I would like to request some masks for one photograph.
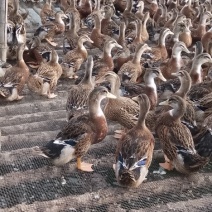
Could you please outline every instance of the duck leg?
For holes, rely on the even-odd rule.
[[[95,171],[91,168],[93,164],[85,163],[81,161],[81,157],[80,157],[78,158],[77,159],[77,169],[78,169],[82,171],[88,172],[92,172]]]
[[[164,155],[165,161],[165,163],[159,163],[160,166],[166,170],[170,170],[169,171],[173,170],[174,167],[173,166],[169,159],[168,159],[166,155]]]
[[[58,44],[52,41],[51,41],[47,38],[44,39],[51,45],[54,46],[54,47],[58,45]]]
[[[25,96],[19,96],[17,89],[18,88],[14,88],[12,91],[11,97],[10,95],[7,99],[9,101],[20,100]]]

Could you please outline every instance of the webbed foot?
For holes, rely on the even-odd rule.
[[[78,169],[82,171],[89,172],[93,172],[94,170],[92,168],[93,164],[92,164],[81,162],[80,166],[77,166]]]
[[[57,97],[57,95],[53,93],[49,93],[51,94],[48,94],[48,98],[52,99],[53,98]]]

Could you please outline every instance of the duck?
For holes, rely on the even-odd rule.
[[[176,22],[178,15],[178,10],[175,8],[173,8],[170,12],[171,16],[164,25],[164,27],[169,28],[171,30],[173,30],[175,22]]]
[[[55,17],[55,12],[52,7],[52,0],[46,0],[45,5],[44,3],[40,12],[40,16],[42,25],[43,25],[47,24],[51,22],[51,18],[54,17]]]
[[[0,95],[4,97],[7,101],[21,100],[24,96],[21,95],[22,92],[30,74],[28,66],[26,64],[23,59],[23,54],[25,46],[25,44],[20,44],[18,45],[17,56],[17,63],[6,71],[3,77],[1,78],[0,83]]]
[[[93,42],[93,45],[101,50],[103,50],[105,42],[112,39],[110,36],[102,34],[101,31],[101,22],[102,18],[103,18],[101,14],[97,13],[96,13],[92,15],[95,21],[93,22],[95,22],[94,27],[91,33],[91,36],[90,37]]]
[[[62,74],[62,68],[58,62],[58,55],[56,51],[57,50],[52,49],[50,56],[50,61],[45,63],[42,63],[38,69],[35,75],[31,74],[27,83],[29,89],[34,92],[44,96],[46,96],[51,99],[52,98],[54,98],[58,95],[54,94],[54,93],[57,83],[58,80]]]
[[[157,18],[153,17],[155,18],[153,19],[155,24],[157,28],[162,27],[164,26],[164,22],[165,24],[168,20],[167,13],[167,8],[165,4],[159,4],[158,6],[161,10],[161,15]]]
[[[192,34],[190,35],[192,35],[192,39],[195,41],[200,41],[201,39],[207,31],[206,30],[206,26],[207,20],[212,18],[212,16],[211,12],[207,11],[205,11],[201,16],[201,17],[198,27],[195,29],[191,29]]]
[[[163,102],[159,103],[159,105],[168,105],[172,109],[161,114],[156,121],[156,125],[155,130],[158,137],[160,141],[165,157],[165,163],[160,163],[160,166],[165,169],[170,170],[174,168],[179,172],[183,174],[188,175],[199,170],[208,163],[208,158],[201,157],[196,151],[192,135],[188,128],[183,124],[181,122],[181,118],[184,114],[186,109],[186,104],[184,99],[177,95],[173,95],[167,100]]]
[[[185,100],[186,108],[185,112],[182,118],[181,119],[182,123],[183,123],[190,127],[194,128],[196,125],[196,120],[195,107],[193,102],[187,98],[189,90],[190,90],[192,82],[190,75],[187,71],[183,70],[181,70],[176,73],[173,73],[172,75],[179,78],[181,84],[179,88],[174,94],[179,96],[183,98]]]
[[[192,101],[196,101],[201,98],[202,98],[206,95],[212,92],[212,80],[208,81],[204,81],[200,83],[194,84],[192,85],[190,90],[188,94],[188,96]]]
[[[145,3],[144,12],[146,10],[150,12],[150,17],[153,17],[157,11],[158,9],[158,4],[157,0],[151,0],[150,2],[149,0],[147,4],[147,1],[145,1],[146,5]]]
[[[137,11],[135,12],[135,16],[141,20],[143,19],[144,15],[143,10],[144,12],[144,2],[141,0],[140,0],[137,5]]]
[[[184,22],[185,22],[185,27],[181,33],[180,33],[179,37],[179,41],[180,41],[184,42],[187,48],[191,46],[192,45],[192,41],[191,30],[189,28],[192,26],[191,19],[187,18]]]
[[[180,13],[186,16],[186,18],[194,19],[196,12],[192,6],[192,0],[188,0],[188,1],[183,7],[180,11]]]
[[[194,137],[194,139],[195,147],[199,155],[205,158],[211,158],[212,154],[212,145],[211,141],[212,137],[211,125],[212,121],[212,115],[211,115],[207,117],[206,118],[203,122],[203,125],[199,131]]]
[[[109,71],[113,71],[114,67],[113,56],[112,58],[111,52],[113,48],[123,49],[122,48],[122,46],[118,44],[115,40],[111,39],[113,40],[109,40],[105,41],[103,52],[103,55],[101,59],[95,61],[94,65],[93,72],[96,78],[97,79],[98,79],[102,76],[107,72]]]
[[[77,43],[79,38],[79,36],[76,30],[75,20],[75,16],[71,13],[68,14],[69,18],[69,28],[68,30],[64,32],[63,47],[63,52],[65,55],[68,51],[65,44],[66,44],[65,42],[66,40],[68,44],[70,49],[71,50],[75,49],[77,47]]]
[[[117,40],[118,37],[119,27],[111,18],[114,14],[115,12],[113,7],[109,6],[104,6],[105,16],[102,20],[101,23],[101,33],[105,35],[107,35]]]
[[[131,52],[127,46],[125,40],[125,34],[126,26],[125,22],[122,21],[120,24],[119,29],[119,37],[117,41],[117,43],[123,47],[123,48],[118,50],[113,57],[114,63],[114,68],[118,73],[118,71],[123,64],[127,62],[131,59],[132,59],[132,55]]]
[[[76,157],[77,160],[77,169],[82,171],[89,172],[93,172],[92,164],[82,162],[81,158],[85,155],[91,145],[100,142],[104,139],[107,134],[108,128],[106,119],[102,110],[100,106],[101,101],[105,98],[117,98],[109,92],[104,86],[100,86],[93,89],[89,96],[88,101],[88,113],[78,116],[75,118],[70,120],[67,124],[58,134],[55,139],[49,141],[46,145],[39,147],[34,147],[34,151],[38,154],[47,158],[51,159],[54,165],[59,166],[63,165],[69,162]]]
[[[152,56],[153,54],[153,60],[157,61],[160,60],[164,61],[165,60],[168,58],[168,52],[167,52],[165,40],[168,35],[174,35],[174,33],[170,31],[171,30],[167,28],[163,28],[160,32],[160,35],[158,41],[158,45],[156,46],[150,47],[152,48],[151,53]]]
[[[123,64],[118,72],[119,78],[120,76],[121,81],[131,81],[129,82],[134,83],[136,82],[138,77],[142,74],[142,68],[140,64],[140,59],[142,54],[146,51],[152,49],[146,44],[139,44],[136,49],[133,59]]]
[[[98,84],[105,82],[109,82],[110,84],[111,89],[111,93],[117,97],[116,99],[109,99],[104,108],[104,113],[107,119],[108,120],[117,122],[123,126],[128,129],[130,129],[135,126],[135,120],[137,120],[136,117],[139,113],[139,106],[136,102],[131,99],[127,97],[121,96],[120,92],[120,88],[121,84],[119,76],[114,72],[112,71],[108,71],[102,77],[98,79],[95,83]]]
[[[148,96],[150,103],[150,110],[154,110],[158,102],[157,87],[155,81],[156,78],[159,78],[160,80],[165,82],[166,80],[161,72],[161,70],[160,69],[156,67],[151,67],[153,68],[146,69],[143,77],[144,83],[130,84],[132,83],[122,83],[122,85],[127,93],[131,96],[136,96],[140,94],[140,93],[144,93]]]
[[[123,0],[114,0],[114,6],[116,10],[116,11],[120,11],[122,14],[126,8],[127,4],[127,1]]]
[[[78,32],[78,31],[81,27],[81,21],[80,14],[76,7],[76,0],[71,0],[68,5],[67,0],[61,0],[61,5],[65,6],[64,7],[63,11],[64,11],[65,14],[69,14],[70,12],[74,17],[75,15],[75,20],[76,32]]]
[[[95,22],[94,18],[95,14],[103,15],[102,12],[103,12],[101,8],[100,0],[95,0],[94,7],[94,8],[90,14],[84,19],[84,25],[90,29],[93,29],[95,24],[94,22]]]
[[[63,20],[61,19],[65,18],[69,18],[61,11],[57,11],[59,12],[56,12],[55,17],[55,21],[48,25],[41,26],[41,28],[44,27],[44,28],[46,27],[48,32],[47,33],[45,36],[45,40],[51,45],[53,46],[57,46],[57,43],[53,42],[54,36],[55,38],[55,35],[59,34],[64,33],[65,29],[65,24]]]
[[[201,41],[205,51],[210,54],[211,54],[209,46],[211,45],[212,41],[212,27],[202,36]]]
[[[12,5],[13,3],[13,9],[9,11],[11,12],[8,13],[8,20],[12,21],[16,26],[16,24],[18,25],[23,24],[25,19],[27,18],[28,14],[28,12],[20,14],[19,11],[19,0],[13,0]]]
[[[51,51],[51,48],[47,45],[46,44],[42,44],[40,38],[37,36],[36,36],[32,38],[29,43],[30,47],[29,49],[24,51],[23,56],[25,63],[32,68],[38,68],[43,62],[48,61],[48,57]]]
[[[92,1],[90,0],[80,0],[78,5],[77,8],[78,12],[79,10],[81,20],[86,18],[87,16],[91,14],[92,10]]]
[[[134,188],[137,187],[145,180],[148,173],[149,166],[151,165],[152,160],[155,141],[153,136],[147,127],[145,123],[145,119],[147,115],[150,105],[148,98],[145,94],[140,94],[139,96],[134,98],[139,102],[140,108],[139,116],[138,120],[136,124],[127,134],[122,137],[117,146],[116,153],[116,163],[114,168],[115,170],[115,175],[118,183],[122,186],[130,188]]]
[[[123,12],[122,15],[122,22],[123,20],[128,28],[128,24],[136,20],[137,19],[135,15],[132,11],[133,0],[128,0],[126,3],[126,7]]]
[[[202,65],[205,63],[212,63],[212,59],[210,55],[207,53],[202,53],[198,55],[194,58],[190,72],[190,75],[192,79],[192,84],[195,84],[203,82],[204,78],[205,78],[204,74],[202,70]]]
[[[175,73],[180,70],[184,63],[181,56],[181,52],[183,51],[187,53],[191,53],[190,52],[187,48],[184,42],[180,41],[179,41],[175,43],[172,49],[172,55],[170,59],[166,62],[161,64],[160,67],[163,74],[166,79],[170,79],[173,78],[172,73]]]
[[[89,35],[83,35],[79,37],[76,48],[70,51],[69,51],[63,56],[61,65],[63,69],[63,76],[71,79],[73,78],[77,78],[76,72],[79,70],[82,64],[86,59],[88,55],[87,51],[84,45],[85,42],[93,43],[93,41],[87,36]]]
[[[69,120],[78,114],[82,114],[82,112],[87,112],[88,106],[88,97],[91,91],[94,89],[95,83],[92,77],[93,63],[93,58],[92,56],[88,56],[86,63],[85,73],[83,78],[80,82],[79,84],[71,86],[68,91],[68,98],[66,104],[67,117],[68,119]]]

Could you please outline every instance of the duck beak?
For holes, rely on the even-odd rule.
[[[138,96],[134,97],[131,99],[136,102],[138,102]]]
[[[174,73],[171,73],[172,76],[178,77],[178,72]]]
[[[160,73],[158,77],[160,79],[165,82],[166,81],[167,81],[165,77],[164,77],[162,73]]]
[[[86,40],[91,43],[95,43],[90,39]]]
[[[175,34],[171,31],[169,31],[168,35],[173,35]]]
[[[69,17],[67,15],[63,14],[62,17],[63,18],[68,19]]]
[[[116,47],[120,49],[124,49],[123,48],[121,45],[117,44],[116,43]]]
[[[184,49],[183,50],[187,53],[192,53],[186,48],[188,47],[184,47]]]
[[[159,105],[169,105],[168,100],[165,101],[161,102],[160,101]]]
[[[111,93],[109,91],[107,94],[107,98],[116,99],[117,97]]]

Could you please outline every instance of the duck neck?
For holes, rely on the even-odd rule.
[[[63,9],[64,10],[68,10],[66,9],[70,6],[67,1],[68,0],[61,0],[60,3],[60,4]]]
[[[101,101],[100,101],[97,99],[89,99],[89,114],[91,119],[93,120],[98,119],[100,118],[105,119],[105,116],[101,108]]]
[[[88,66],[86,69],[85,75],[84,76],[81,82],[81,83],[85,84],[89,84],[92,85],[93,84],[92,79],[92,73],[93,67],[92,66]]]
[[[84,45],[84,40],[79,38],[78,43],[78,49],[81,51],[86,51],[87,53],[87,51]]]
[[[23,62],[24,62],[23,57],[23,55],[24,49],[21,45],[18,50],[17,57],[17,59],[20,63],[20,61]]]
[[[144,14],[143,13],[144,8],[145,7],[141,6],[137,9],[139,10],[135,13],[137,14],[141,17],[143,17]]]
[[[110,81],[111,89],[111,93],[115,95],[118,99],[119,96],[120,98],[119,89],[121,85],[120,80],[117,76],[117,79],[116,80],[112,80]]]
[[[71,16],[69,24],[70,24],[69,33],[70,31],[71,35],[78,36],[76,32],[76,27],[74,14],[72,12]]]
[[[13,7],[14,5],[14,9],[13,12],[14,10],[13,14],[16,15],[18,14],[19,6],[19,0],[15,0],[14,3]]]
[[[175,120],[178,120],[184,115],[185,111],[185,107],[181,108],[177,107],[178,108],[174,108],[168,111],[169,115]]]
[[[161,33],[163,34],[160,34],[158,42],[158,46],[163,47],[165,47],[165,41],[167,35],[169,35],[165,32]]]
[[[65,23],[63,21],[61,16],[60,15],[56,16],[56,17],[55,21],[60,24],[65,25]]]
[[[141,35],[142,29],[142,24],[143,23],[139,22],[138,23],[136,26],[136,36],[134,40],[135,41],[138,43],[141,43],[142,41]]]
[[[107,124],[107,122],[104,114],[102,110],[100,105],[101,101],[97,99],[89,99],[89,114],[91,125],[92,131],[93,129],[93,134],[92,143],[97,143],[103,140],[107,134],[108,129]]]
[[[112,55],[111,57],[111,52],[113,47],[110,45],[106,45],[103,52],[103,58],[109,58],[110,57],[111,59]]]
[[[75,0],[71,0],[70,3],[70,4],[69,8],[76,9],[76,4]]]
[[[191,87],[191,80],[186,79],[184,78],[180,78],[180,82],[181,82],[180,88],[176,91],[176,94],[183,98],[184,99],[186,98],[187,94],[189,91]]]
[[[94,29],[96,29],[100,34],[101,30],[101,23],[100,19],[98,15],[95,16],[95,20]]]
[[[149,110],[148,107],[143,107],[142,103],[141,105],[140,103],[139,117],[137,123],[137,125],[136,126],[140,129],[141,128],[143,128],[141,129],[146,128],[146,124],[145,121],[147,114]]]
[[[21,67],[26,70],[29,70],[28,67],[25,62],[23,58],[23,54],[24,50],[23,46],[21,46],[18,48],[17,59],[17,64],[20,68]]]
[[[125,32],[124,27],[121,26],[120,29],[118,41],[117,40],[118,44],[119,44],[123,47],[126,47],[125,38]]]
[[[200,19],[200,24],[199,25],[206,28],[206,24],[208,17],[207,15],[203,13],[201,18]]]
[[[146,27],[146,25],[149,18],[149,15],[145,15],[144,18],[143,23],[143,27],[147,28]]]
[[[96,0],[95,2],[95,6],[94,11],[100,11],[100,0]]]
[[[132,0],[127,0],[127,1],[126,9],[124,10],[131,12],[132,8]]]
[[[134,64],[140,64],[140,60],[141,56],[144,52],[144,51],[147,49],[143,48],[143,46],[136,51],[132,61]]]
[[[146,86],[154,90],[154,94],[157,99],[157,89],[156,84],[154,79],[155,78],[150,75],[148,75],[144,77],[144,81]]]
[[[182,50],[181,49],[177,47],[178,48],[173,48],[172,53],[172,58],[176,59],[178,61],[182,60],[181,59],[181,54]]]
[[[190,73],[190,75],[192,79],[192,83],[194,84],[202,82],[202,64],[199,60],[195,59],[194,60],[192,64],[192,67]]]

